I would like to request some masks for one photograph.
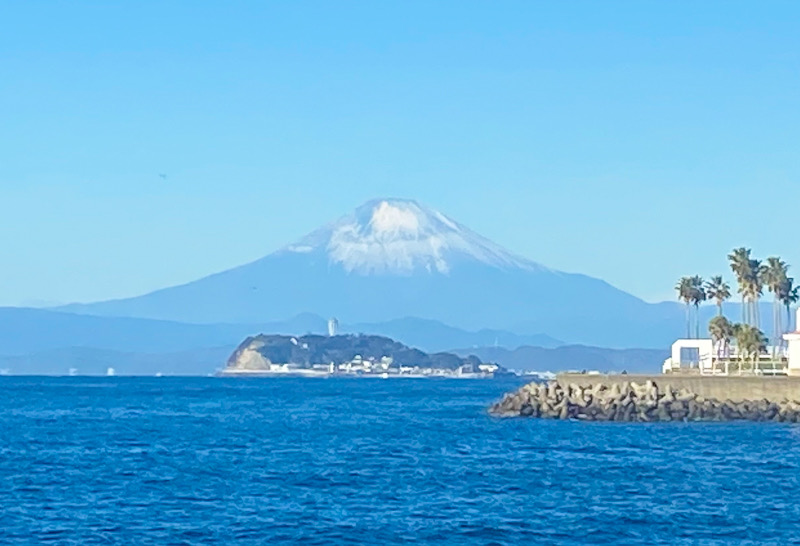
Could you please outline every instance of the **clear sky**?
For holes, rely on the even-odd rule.
[[[515,252],[555,268],[598,276],[649,301],[670,299],[678,275],[728,273],[725,256],[733,246],[748,245],[759,255],[780,254],[800,271],[797,219],[800,189],[800,2],[660,2],[638,1],[269,2],[85,2],[75,0],[58,2],[8,2],[0,13],[0,304],[87,301],[132,295],[186,281],[261,257],[374,197],[411,197],[438,209]]]

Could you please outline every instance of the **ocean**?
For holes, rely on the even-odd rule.
[[[121,378],[0,378],[0,544],[154,544],[459,544],[800,544],[800,425],[741,423],[673,423],[651,424],[593,423],[491,418],[484,410],[493,401],[521,384],[520,380]]]

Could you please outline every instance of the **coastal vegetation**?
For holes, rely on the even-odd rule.
[[[736,345],[738,357],[743,362],[751,362],[754,366],[760,355],[765,353],[771,344],[774,358],[783,345],[782,335],[791,328],[791,308],[800,298],[800,286],[795,285],[794,278],[788,275],[789,265],[779,257],[772,256],[763,261],[752,256],[751,249],[740,247],[732,250],[727,257],[736,282],[737,292],[741,300],[741,313],[740,322],[733,322],[725,316],[723,306],[733,295],[731,287],[721,275],[712,276],[707,282],[699,275],[681,277],[675,287],[678,297],[686,306],[686,327],[687,337],[700,337],[699,306],[706,301],[713,301],[717,307],[717,315],[709,321],[708,332],[713,341],[718,358],[730,356],[733,341]],[[761,328],[760,302],[766,290],[772,296],[772,334],[769,339]]]
[[[686,317],[687,337],[692,337],[692,323],[694,322],[695,337],[699,337],[699,305],[707,299],[707,295],[703,285],[703,279],[699,276],[693,276],[691,277],[682,277],[679,281],[676,287],[680,298],[686,305]],[[694,313],[692,316],[691,309],[692,305],[694,308]]]

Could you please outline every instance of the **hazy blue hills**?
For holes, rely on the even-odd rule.
[[[233,346],[228,345],[221,347],[206,347],[190,350],[159,353],[144,353],[120,351],[87,347],[66,347],[16,356],[0,356],[0,372],[17,375],[68,375],[71,369],[78,375],[106,375],[108,368],[113,368],[117,375],[134,376],[140,375],[151,376],[159,374],[199,376],[211,374],[222,367],[232,350]]]
[[[379,323],[347,324],[342,325],[341,331],[347,333],[367,333],[380,335],[400,340],[409,345],[429,351],[442,351],[457,347],[470,347],[495,346],[512,348],[524,345],[534,345],[544,347],[558,347],[565,342],[544,334],[522,335],[503,330],[482,329],[474,332],[452,327],[438,321],[407,317]]]
[[[452,351],[462,356],[473,354],[482,360],[497,363],[507,368],[520,371],[556,372],[563,371],[585,371],[644,373],[660,373],[663,362],[669,355],[669,349],[611,349],[578,345],[571,345],[554,348],[549,348],[525,346],[514,349],[508,349],[500,347],[492,347],[457,349]]]
[[[208,374],[221,367],[227,356],[245,337],[262,333],[291,335],[322,334],[326,332],[327,320],[312,314],[302,314],[287,320],[254,324],[195,324],[136,318],[93,316],[26,308],[0,307],[0,369],[13,373],[36,374],[66,374],[71,367],[82,373],[94,374],[113,366],[121,374]],[[539,344],[550,347],[562,344],[559,340],[542,335],[523,336],[504,331],[487,330],[472,332],[447,326],[439,322],[412,318],[404,318],[382,323],[342,324],[340,333],[360,333],[387,336],[428,352],[445,351],[457,346],[466,347],[497,344],[513,347],[524,344]]]
[[[304,314],[285,321],[257,324],[193,324],[145,319],[89,316],[26,308],[0,308],[0,371],[16,374],[67,374],[72,367],[78,374],[103,375],[110,366],[120,375],[207,375],[221,368],[228,356],[245,337],[260,333],[301,335],[324,333],[328,321],[316,315]],[[499,330],[468,331],[447,326],[439,322],[409,317],[381,323],[342,324],[341,333],[362,333],[390,337],[410,346],[430,352],[444,352],[456,347],[465,347],[458,353],[464,356],[474,353],[482,358],[520,369],[549,369],[562,363],[567,366],[574,361],[585,362],[586,351],[575,360],[574,348],[554,349],[561,341],[542,335],[523,336]],[[609,362],[618,362],[605,356],[610,350],[596,349],[593,370]],[[514,350],[519,345],[544,345],[550,349],[524,347]]]
[[[158,353],[131,352],[85,347],[67,347],[36,352],[19,356],[0,356],[0,370],[10,374],[43,375],[67,375],[70,369],[81,375],[105,375],[108,368],[114,368],[117,375],[208,375],[220,370],[237,345],[233,344],[219,347],[207,347],[190,350]],[[638,349],[621,350],[581,346],[568,346],[553,348],[524,346],[514,349],[507,349],[500,347],[474,347],[449,351],[463,357],[475,354],[481,361],[495,362],[507,368],[518,370],[554,372],[568,370],[627,371],[631,373],[659,373],[663,361],[668,355],[668,350]]]
[[[91,347],[99,349],[152,353],[189,350],[204,347],[236,345],[247,336],[262,333],[297,335],[326,333],[327,320],[312,314],[302,314],[287,320],[254,324],[195,324],[137,318],[93,316],[26,308],[0,307],[0,355],[18,355],[67,347]],[[525,344],[534,344],[551,347],[561,345],[560,341],[545,335],[518,335],[507,331],[487,330],[473,332],[451,327],[436,321],[418,319],[409,317],[382,323],[343,324],[339,330],[343,333],[361,333],[387,336],[428,351],[441,351],[457,346],[494,345],[514,347]]]
[[[145,352],[172,352],[239,343],[245,336],[264,330],[294,331],[297,325],[292,321],[260,325],[218,324],[203,325],[123,317],[102,317],[73,314],[37,309],[5,307],[0,309],[0,355],[19,355],[68,347],[88,347],[120,351]],[[299,317],[297,322],[304,325],[306,317]]]
[[[108,367],[114,367],[119,374],[131,375],[174,374],[203,375],[212,373],[223,365],[226,358],[245,337],[260,333],[298,335],[325,333],[328,321],[317,315],[303,314],[288,320],[257,324],[192,324],[147,319],[91,316],[24,308],[0,308],[0,369],[15,374],[66,374],[72,367],[82,374],[104,373]],[[545,335],[521,335],[502,330],[484,330],[473,332],[448,326],[437,321],[409,317],[380,323],[342,324],[340,333],[361,333],[386,336],[428,352],[451,351],[455,346],[459,355],[475,354],[486,361],[494,361],[506,367],[520,370],[557,371],[563,369],[580,369],[644,371],[657,372],[667,353],[671,339],[657,349],[614,349],[568,344]],[[710,307],[701,309],[704,317],[712,316],[716,310]],[[731,304],[728,314],[734,317],[738,307]],[[765,302],[761,316],[770,316]]]

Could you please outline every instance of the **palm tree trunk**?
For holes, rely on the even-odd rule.
[[[776,357],[776,353],[778,342],[778,326],[779,320],[777,310],[777,301],[776,298],[773,302],[772,310],[773,314],[772,318],[773,322],[772,348],[772,355],[774,359]]]
[[[756,328],[760,328],[760,302],[758,297],[756,297],[754,302],[755,318],[755,324]]]
[[[686,321],[687,335],[687,339],[691,337],[690,328],[691,330],[690,321],[690,310],[689,303],[687,300],[685,309],[686,311]]]
[[[754,297],[752,303],[752,309],[753,317],[752,315],[753,325],[758,329],[760,321],[759,312],[758,304],[759,306],[759,301],[757,297]]]
[[[752,309],[751,302],[749,296],[745,298],[746,313],[745,324],[750,325],[752,321]]]
[[[742,322],[743,324],[747,324],[747,314],[746,299],[744,295],[742,295],[742,304],[741,302],[742,310],[741,308],[742,316]]]
[[[700,326],[699,309],[699,305],[695,303],[695,328],[696,338],[699,339],[700,337]]]

